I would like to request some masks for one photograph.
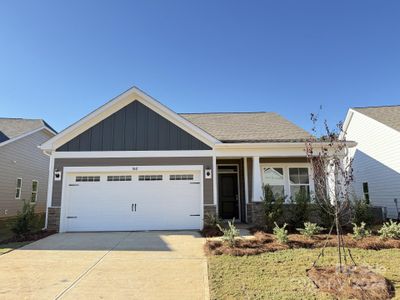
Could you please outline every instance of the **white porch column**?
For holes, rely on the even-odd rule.
[[[253,157],[253,195],[252,200],[253,202],[257,202],[261,201],[262,193],[262,182],[260,164],[260,159],[257,155],[256,157]]]
[[[245,157],[243,158],[244,180],[244,191],[245,203],[248,204],[249,202],[248,184],[248,172],[247,157]]]
[[[213,202],[216,208],[216,215],[218,215],[218,178],[218,174],[216,157],[214,154],[212,162],[213,164],[213,172],[212,176],[213,184]]]

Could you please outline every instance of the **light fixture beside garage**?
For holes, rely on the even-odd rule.
[[[61,181],[61,171],[57,169],[56,169],[54,173],[54,180],[57,181]]]
[[[207,167],[206,166],[205,173],[205,178],[207,179],[211,179],[212,177],[212,172],[211,168]]]

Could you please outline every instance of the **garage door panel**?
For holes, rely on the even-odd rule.
[[[66,231],[92,231],[145,230],[192,229],[199,229],[202,223],[201,218],[202,204],[201,197],[202,185],[199,181],[201,172],[187,172],[180,174],[176,172],[137,172],[125,173],[120,176],[130,176],[130,181],[109,181],[109,176],[117,176],[109,173],[85,174],[93,176],[100,176],[100,180],[96,182],[76,182],[76,178],[84,174],[72,174],[68,178],[69,183],[66,188]],[[162,175],[163,180],[152,180],[142,181],[138,177],[152,174]],[[170,180],[170,174],[184,175],[171,177],[178,180]]]

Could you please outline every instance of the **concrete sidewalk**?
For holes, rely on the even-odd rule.
[[[103,233],[75,233],[57,234],[31,244],[4,255],[0,256],[0,299],[118,299],[122,298],[131,299],[209,299],[208,284],[207,263],[203,250],[205,240],[196,232],[187,231],[173,232],[161,232],[125,232]]]

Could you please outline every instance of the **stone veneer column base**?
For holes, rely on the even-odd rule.
[[[214,205],[204,205],[204,217],[208,216],[206,215],[211,215],[215,216],[216,214],[216,206]]]
[[[252,202],[247,204],[247,223],[252,224],[259,226],[263,226],[265,223],[264,211],[264,207],[263,202]]]
[[[56,231],[59,232],[60,218],[60,207],[50,207],[48,208],[47,223],[47,229],[52,231]]]

